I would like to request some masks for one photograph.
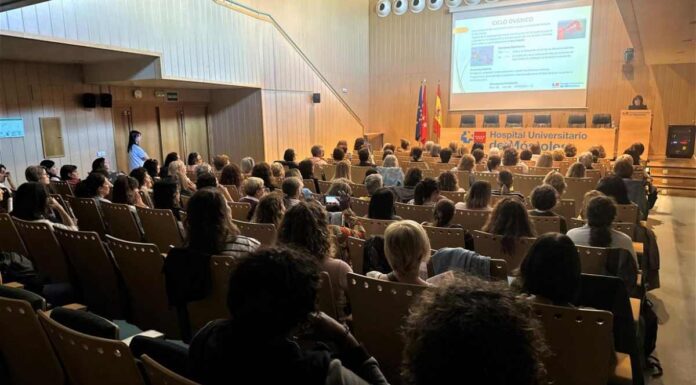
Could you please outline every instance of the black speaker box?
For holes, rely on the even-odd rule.
[[[82,96],[82,104],[84,108],[94,108],[96,107],[97,99],[96,95],[92,93],[84,93]]]
[[[321,94],[319,93],[313,93],[312,98],[313,103],[320,103],[321,101]]]
[[[100,94],[100,106],[104,108],[111,108],[112,106],[112,95],[108,93],[104,93]]]

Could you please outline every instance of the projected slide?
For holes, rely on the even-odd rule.
[[[559,9],[543,10],[495,15],[469,13],[455,14],[453,18],[451,89],[452,96],[471,94],[546,91],[558,91],[586,90],[587,86],[592,7],[588,5]],[[576,97],[569,103],[560,100],[560,106],[578,106],[585,103],[583,91],[582,98]],[[482,108],[516,108],[501,97],[502,105],[487,105]],[[525,105],[518,108],[542,107]]]

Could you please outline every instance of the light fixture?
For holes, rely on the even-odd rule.
[[[412,13],[419,13],[425,9],[426,4],[426,0],[409,0],[409,7]]]
[[[379,17],[384,17],[388,16],[391,12],[391,4],[390,0],[381,0],[377,2],[376,7],[376,12]]]
[[[462,3],[462,0],[446,0],[446,5],[451,8],[459,7]]]
[[[443,0],[428,0],[427,3],[428,9],[435,11],[439,10],[442,6],[444,2]]]
[[[408,1],[406,0],[394,0],[392,8],[394,14],[399,16],[404,14],[407,12],[408,8]]]

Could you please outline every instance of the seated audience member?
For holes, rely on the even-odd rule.
[[[279,189],[285,176],[285,171],[284,166],[278,162],[274,162],[270,165],[271,169],[272,183],[275,189]]]
[[[415,186],[423,179],[423,174],[421,169],[415,168],[409,168],[404,178],[404,182],[403,186],[398,186],[392,187],[392,190],[395,194],[397,201],[404,203],[411,201],[413,199],[414,195]]]
[[[414,190],[414,197],[412,201],[409,201],[409,204],[424,206],[434,206],[441,197],[439,194],[438,182],[432,178],[426,178],[419,182],[416,186]]]
[[[460,188],[458,184],[458,180],[455,174],[450,171],[445,171],[439,175],[437,179],[438,187],[440,191],[463,192],[465,189]]]
[[[579,217],[581,219],[587,219],[587,210],[589,203],[590,200],[595,197],[600,196],[605,196],[603,193],[597,190],[591,190],[587,192],[586,192],[583,197],[582,208]]]
[[[220,176],[219,183],[225,186],[235,186],[239,191],[242,185],[243,179],[243,174],[239,166],[234,163],[230,163],[222,168]]]
[[[250,176],[254,166],[255,166],[255,160],[251,157],[244,157],[240,162],[240,168],[242,172],[242,175],[246,177]]]
[[[139,193],[139,185],[137,180],[132,177],[124,175],[119,175],[113,185],[111,202],[119,204],[125,204],[130,206],[132,211],[135,212],[135,207],[147,207]]]
[[[385,143],[382,149],[383,153],[385,151],[391,151],[393,154],[396,150],[396,146],[390,143]]]
[[[143,168],[145,168],[152,179],[153,183],[159,180],[160,179],[159,174],[160,170],[159,166],[159,162],[155,159],[147,159],[143,164]]]
[[[260,199],[264,196],[266,192],[264,186],[264,181],[257,177],[250,177],[244,180],[242,189],[245,196],[240,199],[239,202],[244,203],[250,203],[250,208],[247,220],[248,222],[253,217],[254,211]]]
[[[531,151],[532,155],[531,160],[533,161],[537,161],[537,160],[541,154],[541,148],[539,144],[537,143],[535,143],[530,145],[529,150]]]
[[[422,155],[424,150],[419,147],[414,147],[411,149],[410,156],[410,161],[413,162],[423,162]]]
[[[383,150],[382,156],[382,160],[384,160],[387,156],[392,155],[394,155],[394,152],[390,150],[385,150],[384,152]]]
[[[556,217],[560,218],[560,232],[565,234],[567,231],[567,224],[565,218],[557,214],[552,211],[557,203],[557,192],[551,185],[543,184],[534,188],[531,193],[530,198],[533,209],[528,211],[529,216],[550,217]]]
[[[369,200],[375,193],[378,190],[383,187],[383,179],[381,174],[374,174],[368,175],[365,179],[365,184],[368,195],[368,197],[360,197],[361,199],[365,199]]]
[[[334,179],[345,179],[349,181],[351,180],[351,165],[349,161],[340,161],[336,163],[336,167],[334,177]]]
[[[564,152],[565,157],[572,158],[574,158],[576,156],[577,152],[577,147],[573,144],[569,143],[565,145],[563,150]]]
[[[565,179],[561,173],[556,171],[550,171],[543,180],[543,184],[548,184],[554,187],[558,193],[559,197],[563,195],[567,186]]]
[[[383,178],[383,183],[385,187],[399,186],[403,186],[404,175],[403,171],[399,165],[397,157],[393,155],[389,155],[384,158],[383,165],[376,167],[378,172]]]
[[[528,149],[526,149],[521,151],[519,157],[521,159],[519,160],[524,162],[533,160],[532,159],[532,152]]]
[[[153,204],[155,209],[166,209],[172,211],[173,214],[177,221],[181,221],[180,211],[181,212],[179,185],[173,181],[165,180],[160,180],[153,185]]]
[[[500,148],[496,147],[491,147],[489,150],[488,154],[488,158],[495,157],[501,158],[500,152]]]
[[[400,220],[401,218],[395,214],[394,202],[395,198],[391,190],[387,188],[379,188],[372,196],[369,205],[367,217],[371,219],[384,220]]]
[[[499,189],[492,191],[492,194],[500,196],[511,197],[517,199],[521,202],[524,202],[524,195],[518,192],[515,192],[513,186],[513,174],[507,170],[503,170],[498,173],[498,179]]]
[[[224,169],[223,168],[230,164],[230,160],[228,156],[229,155],[222,154],[221,155],[217,155],[213,157],[213,165],[215,169],[215,171],[220,172]]]
[[[528,166],[524,163],[520,161],[518,151],[514,148],[510,147],[504,150],[503,155],[502,164],[505,166],[517,166],[522,167],[523,173],[528,173]]]
[[[473,156],[475,160],[475,164],[481,164],[482,160],[485,158],[485,154],[483,150],[479,148],[472,150],[471,156],[472,155]]]
[[[537,159],[535,167],[546,168],[551,168],[553,165],[553,158],[550,152],[544,152],[543,154],[539,155],[538,159]]]
[[[403,377],[407,384],[417,385],[447,384],[465,374],[467,384],[488,385],[519,385],[542,384],[545,371],[541,358],[549,354],[545,344],[541,325],[534,318],[529,302],[520,298],[504,284],[483,281],[477,277],[457,274],[456,278],[448,280],[437,287],[424,291],[415,301],[407,318],[403,332],[405,340],[403,370]]]
[[[314,163],[310,159],[306,159],[301,161],[298,168],[302,176],[302,179],[310,179],[314,181],[315,188],[318,193],[320,191],[318,183],[318,179],[314,175]]]
[[[271,168],[269,164],[265,162],[261,162],[254,165],[252,169],[251,176],[256,177],[262,179],[264,183],[264,187],[269,191],[273,191],[275,189],[273,185],[272,174]]]
[[[340,318],[347,316],[349,312],[347,304],[347,293],[348,287],[347,274],[352,272],[350,266],[345,262],[333,256],[332,237],[328,222],[327,213],[321,205],[316,202],[302,202],[286,211],[278,231],[278,237],[277,244],[290,247],[313,256],[318,264],[320,270],[327,272],[331,278],[333,294]]]
[[[151,193],[153,185],[153,180],[147,171],[144,167],[140,167],[132,170],[129,176],[135,178],[138,183],[139,190],[147,193]]]
[[[424,225],[435,227],[448,228],[462,228],[462,225],[453,224],[451,223],[454,216],[455,210],[455,204],[451,200],[447,199],[441,199],[435,206],[433,213],[433,222],[425,223]]]
[[[461,158],[457,167],[450,170],[454,172],[458,171],[462,171],[469,172],[468,178],[469,180],[469,187],[475,182],[475,178],[473,174],[476,161],[472,155],[468,154],[463,154]]]
[[[453,153],[451,149],[447,148],[444,149],[439,152],[440,162],[440,163],[447,164],[449,163]]]
[[[55,166],[55,162],[51,160],[43,160],[39,165],[45,169],[49,177],[50,182],[51,181],[59,181],[61,180],[59,176],[58,175],[58,171]]]
[[[206,172],[199,175],[196,182],[196,189],[198,190],[204,188],[210,188],[218,190],[223,196],[227,202],[234,202],[228,191],[225,187],[219,184],[217,179],[215,175],[211,172]]]
[[[623,180],[629,200],[637,205],[640,211],[642,219],[647,219],[649,209],[646,189],[644,181],[632,179],[634,170],[633,168],[634,164],[627,158],[619,158],[614,164],[613,170],[616,176]]]
[[[61,180],[66,182],[74,188],[80,181],[79,173],[77,169],[77,166],[73,165],[63,165],[60,170],[60,174]]]
[[[342,149],[337,147],[333,150],[332,157],[333,162],[336,163],[343,161],[345,157],[345,153]]]
[[[186,196],[191,196],[196,191],[196,187],[194,183],[187,177],[186,172],[186,168],[183,162],[179,160],[177,160],[170,163],[168,169],[168,177],[174,181],[179,184],[180,190],[180,194]]]
[[[564,150],[560,149],[557,149],[552,151],[552,158],[554,162],[558,162],[566,160],[565,159],[565,154]]]
[[[606,151],[603,145],[598,145],[597,148],[598,153],[598,157],[603,159],[606,158]]]
[[[438,144],[431,142],[429,143],[432,143],[432,146],[430,147],[429,154],[431,158],[438,158],[440,155],[441,150],[441,146]]]
[[[618,248],[626,250],[631,253],[638,267],[638,262],[631,238],[627,235],[621,232],[615,230],[611,227],[616,215],[616,206],[611,198],[604,196],[599,196],[591,199],[588,204],[586,213],[587,219],[587,224],[581,227],[569,230],[567,235],[576,245],[609,248]]]
[[[4,188],[9,191],[13,191],[16,190],[15,186],[13,182],[11,174],[7,169],[5,165],[1,164],[0,165],[0,188]]]
[[[359,162],[359,166],[362,167],[374,167],[374,164],[370,162],[370,153],[368,149],[366,148],[362,148],[362,149],[358,151]]]
[[[299,203],[300,203],[300,199],[302,187],[302,182],[299,178],[293,177],[288,177],[283,180],[281,188],[284,195],[284,205],[286,209],[289,209]]]
[[[75,190],[75,196],[81,198],[91,198],[95,199],[99,202],[104,202],[111,203],[106,198],[109,194],[113,186],[109,180],[101,173],[97,172],[92,172],[83,180],[78,184]]]
[[[70,230],[78,230],[76,223],[63,207],[53,198],[49,196],[47,188],[44,185],[37,182],[27,182],[19,186],[14,195],[14,201],[11,216],[22,220],[48,224],[50,226]],[[51,211],[58,213],[58,219],[53,215]],[[1,196],[5,193],[0,193]]]
[[[9,190],[3,187],[0,187],[0,213],[7,213],[11,208],[8,201],[11,193]],[[0,282],[1,285],[3,283],[1,282]]]
[[[631,203],[626,186],[623,182],[622,178],[616,175],[611,176],[602,177],[597,185],[596,190],[609,197],[613,199],[616,204],[626,205]]]
[[[298,168],[298,164],[296,162],[296,155],[294,149],[291,148],[287,148],[284,153],[282,164],[290,169],[294,169]]]
[[[432,149],[435,144],[433,141],[426,141],[424,145],[423,144],[423,149],[424,153],[429,154],[431,153]]]
[[[195,152],[193,152],[188,154],[187,161],[187,172],[195,172],[197,167],[198,166],[203,163],[202,157],[201,157],[199,153]],[[216,170],[219,171],[221,170]]]
[[[286,210],[283,200],[283,195],[276,193],[270,193],[260,199],[255,211],[252,221],[253,223],[266,224],[273,224],[277,229]]]
[[[377,168],[368,168],[365,172],[365,179],[370,175],[376,174],[380,173],[375,169]],[[363,183],[364,185],[364,181],[363,179]]]
[[[205,163],[201,163],[201,164],[195,166],[194,172],[196,176],[196,178],[201,175],[204,174],[209,173],[214,174],[218,172],[216,171],[215,171],[214,167],[209,164]],[[188,176],[188,171],[187,174]]]
[[[260,244],[257,240],[241,235],[236,225],[232,222],[231,211],[224,197],[216,189],[205,188],[196,192],[190,199],[188,203],[185,227],[187,236],[185,244],[186,248],[199,252],[214,255],[225,255],[235,257],[241,257],[257,249]]]
[[[347,141],[345,140],[339,140],[337,143],[336,148],[340,148],[344,153],[344,155],[350,158],[350,152],[348,148]]]
[[[322,166],[327,164],[327,162],[323,159],[324,155],[324,151],[323,146],[319,145],[315,145],[311,147],[311,160],[314,165],[320,165]]]
[[[448,149],[453,152],[452,153],[453,155],[457,154],[459,146],[457,141],[452,141],[448,143]]]
[[[625,150],[622,156],[629,156],[627,157],[631,159],[632,165],[639,166],[640,164],[640,157],[637,152],[632,147],[630,148]],[[618,162],[618,157],[617,160]]]
[[[229,384],[231,379],[238,384],[363,384],[386,385],[387,381],[382,374],[377,363],[342,324],[322,313],[316,313],[317,296],[319,289],[319,271],[311,256],[291,249],[274,247],[257,251],[241,259],[231,274],[227,302],[231,319],[211,321],[193,338],[189,350],[192,378],[203,385],[218,385]],[[295,342],[295,334],[302,329],[314,331],[314,335],[306,337],[323,341],[339,348],[337,358],[326,349],[310,349]]]
[[[367,147],[367,143],[364,137],[359,137],[355,139],[354,146],[354,152],[357,153],[360,149],[365,148]]]
[[[576,162],[571,165],[567,171],[566,176],[566,177],[573,178],[584,178],[585,176],[585,167],[582,163],[578,162]]]
[[[50,182],[50,178],[45,168],[41,166],[28,166],[25,171],[25,179],[29,182],[37,182],[43,185],[49,186]]]
[[[533,237],[535,236],[527,211],[522,203],[515,199],[509,198],[505,198],[498,202],[485,225],[483,226],[482,231],[492,234],[502,236],[501,243],[502,250],[505,254],[512,255],[515,251],[515,239],[522,237]]]
[[[169,165],[173,162],[179,160],[179,155],[175,152],[171,152],[165,157],[165,161],[160,169],[159,176],[163,179],[168,177],[169,175]],[[94,165],[93,168],[94,170]]]
[[[580,154],[578,158],[578,162],[582,164],[585,168],[587,170],[593,169],[593,160],[594,162],[593,154],[590,152],[585,152]]]
[[[520,267],[520,275],[521,291],[529,296],[535,302],[557,306],[572,307],[580,294],[581,274],[581,263],[576,246],[568,236],[556,233],[549,233],[539,236],[529,250]]]
[[[397,148],[397,152],[409,152],[410,143],[408,139],[402,139],[404,138],[400,139],[400,146],[401,147]]]
[[[487,161],[486,164],[487,169],[489,173],[498,173],[499,171],[499,167],[501,163],[501,160],[499,156],[498,156],[493,155],[489,156]]]
[[[326,195],[329,196],[348,197],[352,196],[352,189],[350,185],[350,181],[346,179],[334,179],[331,183],[329,187],[326,192]]]
[[[465,202],[460,202],[456,203],[455,208],[460,209],[474,210],[491,211],[492,209],[490,205],[492,195],[492,191],[490,183],[486,181],[477,181],[471,185],[469,190],[465,198]]]
[[[388,281],[419,285],[429,285],[421,276],[421,264],[426,264],[431,255],[429,238],[423,227],[414,221],[410,220],[404,220],[390,224],[385,231],[384,237],[385,241],[385,252],[388,262],[392,269],[391,273],[385,274],[377,272],[367,272],[367,276],[373,278]]]
[[[636,153],[639,157],[643,155],[645,148],[643,144],[639,142],[635,142],[637,143],[633,143],[630,148],[631,149],[636,152]]]

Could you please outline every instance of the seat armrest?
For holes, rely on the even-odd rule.
[[[129,346],[133,338],[137,336],[141,336],[151,338],[159,339],[163,339],[164,338],[164,334],[155,330],[149,330],[142,332],[122,340],[125,344]]]
[[[3,286],[10,288],[19,289],[23,289],[24,287],[24,285],[18,282],[7,282],[9,283],[4,283]]]
[[[82,304],[76,303],[72,303],[61,306],[61,307],[73,310],[83,311],[87,311],[87,306]]]

